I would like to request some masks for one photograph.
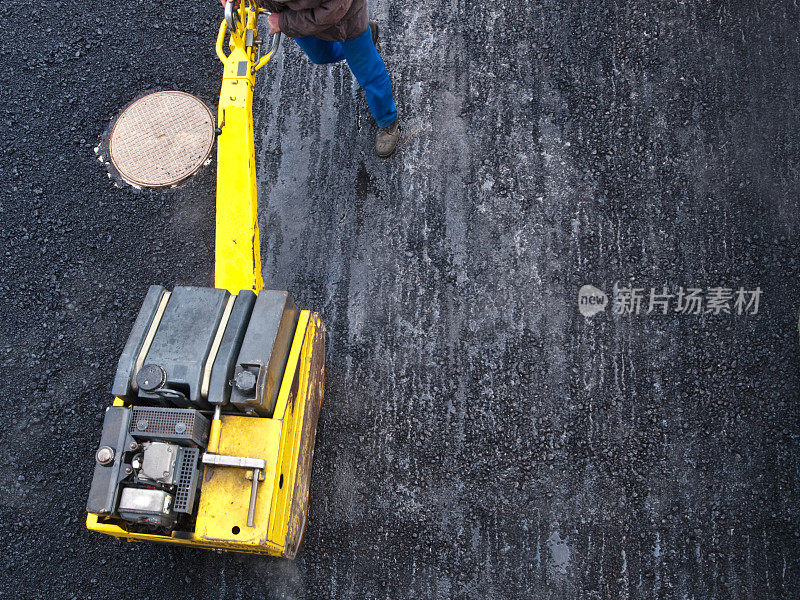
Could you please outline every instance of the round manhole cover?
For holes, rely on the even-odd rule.
[[[213,116],[205,104],[197,98],[189,94],[176,91],[160,91],[142,97],[131,104],[122,112],[114,124],[109,139],[109,150],[111,162],[124,180],[133,185],[143,187],[161,187],[174,185],[195,173],[206,161],[212,149],[215,135]]]

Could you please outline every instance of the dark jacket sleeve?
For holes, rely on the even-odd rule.
[[[278,12],[284,9],[285,6],[273,0],[259,0],[259,6],[265,9],[270,12]]]
[[[346,15],[352,4],[353,0],[288,0],[284,5],[290,10],[284,10],[279,13],[279,26],[282,32],[290,37],[295,38],[314,35],[329,28],[340,21]]]

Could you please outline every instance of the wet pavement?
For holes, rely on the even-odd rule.
[[[182,89],[214,105],[222,71],[212,50],[221,9],[215,2],[82,3],[66,1],[8,12],[0,44],[2,77],[0,226],[4,256],[0,292],[0,537],[5,556],[0,598],[224,598],[295,598],[786,599],[800,596],[798,391],[800,382],[797,321],[800,304],[800,110],[800,10],[793,3],[605,2],[371,2],[402,117],[402,146],[390,161],[374,156],[374,127],[363,96],[346,66],[311,66],[291,41],[258,78],[255,113],[264,276],[267,286],[291,291],[300,306],[321,312],[329,330],[326,396],[319,423],[306,542],[295,562],[120,542],[84,530],[83,520],[95,449],[118,355],[149,284],[213,284],[214,165],[178,189],[158,193],[113,188],[91,151],[112,115],[145,89]],[[589,318],[579,310],[579,290],[590,284],[605,308]]]

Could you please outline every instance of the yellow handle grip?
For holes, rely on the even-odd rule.
[[[226,31],[227,33],[227,21],[223,20],[220,25],[216,43],[216,53],[218,57],[223,63],[227,60],[228,56],[224,52],[223,47]]]
[[[221,432],[221,419],[216,418],[212,420],[211,425],[208,444],[207,451],[211,453],[218,453],[219,449],[220,438]]]

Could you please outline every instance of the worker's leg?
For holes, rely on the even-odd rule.
[[[322,40],[313,36],[309,36],[294,39],[314,64],[325,64],[339,62],[345,58],[341,43]]]
[[[392,124],[397,118],[397,110],[393,97],[390,79],[384,63],[377,51],[372,39],[370,27],[365,32],[356,38],[346,41],[341,44],[347,63],[366,94],[366,99],[372,113],[379,127],[383,128]]]

